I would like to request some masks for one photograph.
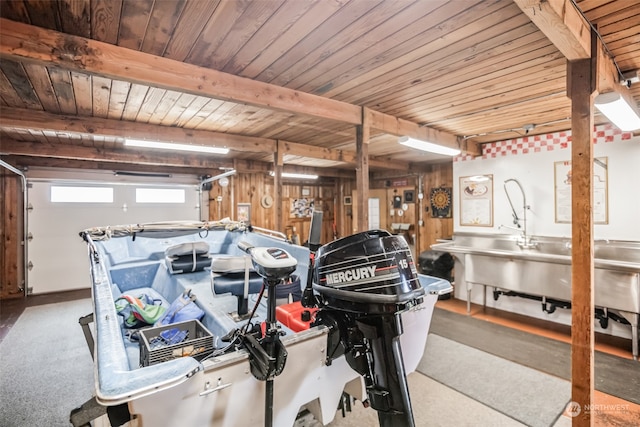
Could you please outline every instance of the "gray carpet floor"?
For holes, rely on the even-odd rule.
[[[425,354],[418,371],[408,377],[417,426],[467,426],[490,425],[495,426],[552,425],[569,399],[568,371],[569,357],[561,343],[464,316],[436,309]],[[69,412],[92,397],[94,379],[92,361],[77,319],[91,311],[91,300],[85,299],[27,308],[0,344],[0,427],[69,426]],[[640,400],[640,371],[636,362],[599,354],[596,359],[597,388],[633,402]],[[376,411],[355,404],[354,413],[343,419],[339,417],[330,426],[339,427],[377,425]]]
[[[87,299],[26,308],[0,345],[0,427],[68,427],[70,411],[92,397],[93,388],[93,368],[91,356],[77,320],[92,311],[91,301]]]
[[[430,332],[502,358],[567,380],[571,379],[571,346],[568,344],[471,317],[436,308],[432,320]],[[622,358],[608,354],[595,352],[595,389],[640,405],[640,366],[638,361]]]
[[[566,407],[571,398],[571,384],[567,381],[515,363],[437,335],[430,334],[426,346],[425,354],[418,367],[418,371],[437,381],[526,425],[534,427],[547,427],[554,424]]]
[[[408,376],[408,383],[410,392],[415,423],[416,427],[525,427],[525,425],[508,416],[496,411],[477,401],[418,372],[414,372]],[[344,417],[338,412],[334,421],[327,427],[365,427],[378,426],[377,412],[370,408],[366,408],[359,402],[354,402],[351,413]],[[320,423],[306,423],[302,422],[294,427],[322,427]],[[562,427],[559,423],[553,427]]]

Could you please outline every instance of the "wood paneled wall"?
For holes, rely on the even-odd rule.
[[[381,198],[381,228],[391,231],[391,224],[396,222],[411,223],[413,228],[409,231],[409,238],[414,240],[416,256],[441,238],[449,238],[453,232],[453,218],[431,218],[431,212],[424,209],[429,205],[429,189],[442,186],[453,187],[453,175],[452,164],[433,165],[430,171],[422,175],[424,198],[421,205],[418,201],[418,176],[409,177],[405,185],[396,186],[384,177],[372,179],[372,196]],[[353,195],[356,190],[355,179],[342,178],[316,183],[284,183],[283,188],[283,211],[286,216],[284,230],[277,230],[297,239],[302,244],[307,240],[310,226],[310,218],[297,216],[291,213],[292,202],[304,198],[314,201],[314,207],[323,211],[322,244],[352,234],[354,213],[357,208]],[[2,169],[0,177],[0,237],[2,244],[0,251],[0,298],[20,297],[23,279],[22,214],[22,195],[20,178]],[[209,193],[209,219],[214,220],[228,217],[236,220],[238,202],[251,204],[251,224],[268,229],[275,229],[275,210],[273,206],[265,207],[261,202],[264,195],[274,196],[273,178],[266,173],[240,173],[229,178],[229,185],[223,188],[215,181]],[[414,190],[415,198],[401,218],[391,214],[392,199],[395,194],[404,196],[404,190]],[[424,225],[418,225],[421,208]],[[345,197],[351,197],[351,205],[345,204]]]
[[[22,285],[24,273],[22,260],[23,256],[22,236],[23,224],[22,185],[21,178],[0,167],[0,239],[2,243],[0,250],[0,298],[4,299],[23,296]]]
[[[292,184],[285,182],[282,191],[282,211],[285,216],[283,230],[275,230],[275,207],[263,203],[263,197],[269,196],[275,199],[275,195],[273,177],[265,173],[239,173],[229,178],[229,186],[221,187],[218,182],[214,182],[210,191],[209,206],[209,219],[214,220],[226,218],[237,219],[238,215],[237,208],[239,204],[250,204],[250,221],[252,225],[284,233],[303,244],[308,238],[311,218],[297,214],[293,211],[293,206],[309,206],[312,201],[315,209],[323,211],[322,244],[334,240],[334,221],[336,217],[336,201],[340,193],[340,186],[335,182],[331,181],[315,183]]]
[[[419,245],[421,251],[428,250],[431,244],[436,243],[438,239],[449,238],[453,235],[453,211],[456,207],[452,205],[450,218],[436,218],[432,217],[429,198],[431,189],[442,187],[448,187],[453,189],[453,163],[432,165],[431,170],[427,173],[423,175],[423,187],[424,195],[423,204],[423,214],[424,226],[420,228]],[[428,206],[430,211],[424,210]]]
[[[412,175],[389,178],[384,176],[374,177],[371,181],[370,197],[380,198],[380,227],[392,232],[392,223],[408,223],[412,226],[405,235],[415,249],[415,255],[430,248],[431,244],[436,243],[437,239],[448,238],[453,234],[453,218],[435,218],[431,216],[429,196],[431,188],[444,187],[453,187],[453,168],[452,163],[432,165],[429,171],[421,175]],[[302,244],[307,240],[310,226],[310,217],[297,217],[292,211],[292,203],[301,199],[313,200],[315,209],[323,210],[322,243],[330,242],[336,237],[343,237],[354,233],[353,221],[358,208],[355,197],[356,185],[355,179],[342,179],[322,182],[304,183],[284,183],[282,194],[282,211],[285,216],[283,230],[277,230],[297,239]],[[250,204],[251,223],[256,226],[275,230],[275,207],[266,208],[261,202],[265,194],[274,197],[273,177],[265,173],[239,173],[230,178],[229,186],[223,188],[215,181],[210,191],[210,220],[226,218],[237,219],[237,204]],[[407,203],[407,208],[400,217],[392,204],[394,195],[404,196],[406,190],[413,190],[415,201]],[[418,198],[420,178],[424,197],[421,203]],[[345,197],[351,198],[351,204],[345,204]],[[421,210],[423,225],[419,224]]]
[[[427,249],[439,239],[450,238],[453,233],[453,218],[442,218],[432,217],[430,200],[429,200],[431,189],[442,187],[453,188],[453,163],[444,163],[431,166],[428,171],[421,175],[393,176],[380,176],[372,179],[370,192],[383,200],[386,195],[386,209],[381,205],[381,226],[391,232],[393,223],[408,223],[412,225],[407,233],[403,233],[413,248],[415,257]],[[402,216],[398,216],[398,210],[393,207],[393,196],[400,196],[407,207]],[[414,190],[414,202],[406,202],[404,198],[406,190]],[[423,200],[419,200],[420,180],[422,180]],[[424,225],[418,224],[421,217]]]

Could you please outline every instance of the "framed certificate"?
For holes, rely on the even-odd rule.
[[[465,226],[478,226],[493,227],[493,175],[475,175],[477,176],[460,177],[460,225]]]
[[[570,223],[572,213],[571,190],[573,181],[572,176],[571,161],[560,161],[554,163],[554,183],[555,223]],[[600,158],[594,158],[593,197],[593,220],[595,224],[608,224],[608,157],[602,157]]]

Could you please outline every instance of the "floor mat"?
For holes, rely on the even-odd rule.
[[[436,308],[433,315],[430,332],[517,363],[571,381],[571,348],[569,344],[464,315]],[[595,352],[595,388],[600,391],[640,405],[640,365],[638,361],[623,358],[600,352]]]
[[[570,400],[571,387],[569,382],[561,379],[498,357],[434,334],[430,334],[426,344],[425,354],[418,367],[418,371],[451,388],[526,425],[534,427],[547,427],[554,424]]]
[[[78,321],[79,317],[93,312],[90,298],[73,301],[28,307],[16,322],[0,345],[0,425],[4,427],[24,427],[29,426],[66,427],[70,425],[69,420],[70,411],[92,397],[93,387],[93,368],[91,356]]]

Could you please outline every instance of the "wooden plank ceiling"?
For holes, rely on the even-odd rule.
[[[523,136],[525,124],[536,125],[530,135],[569,129],[570,103],[565,93],[566,59],[512,0],[257,0],[168,0],[91,0],[35,1],[4,1],[0,9],[3,52],[0,68],[0,154],[11,154],[25,164],[34,156],[130,163],[141,158],[158,167],[174,166],[171,156],[122,148],[124,135],[230,146],[230,155],[208,159],[210,164],[259,161],[272,162],[277,140],[286,142],[284,165],[333,169],[354,169],[356,123],[361,106],[403,121],[474,151],[479,143]],[[640,69],[640,3],[630,0],[577,0],[577,5],[597,28],[622,73]],[[410,169],[450,159],[399,147],[396,136],[372,128],[369,149],[372,170],[380,167]],[[640,99],[640,83],[629,90],[637,103]],[[193,160],[193,155],[178,158],[177,165]],[[16,32],[26,34],[12,47]],[[147,66],[141,72],[133,62]],[[32,54],[13,53],[32,49]]]

